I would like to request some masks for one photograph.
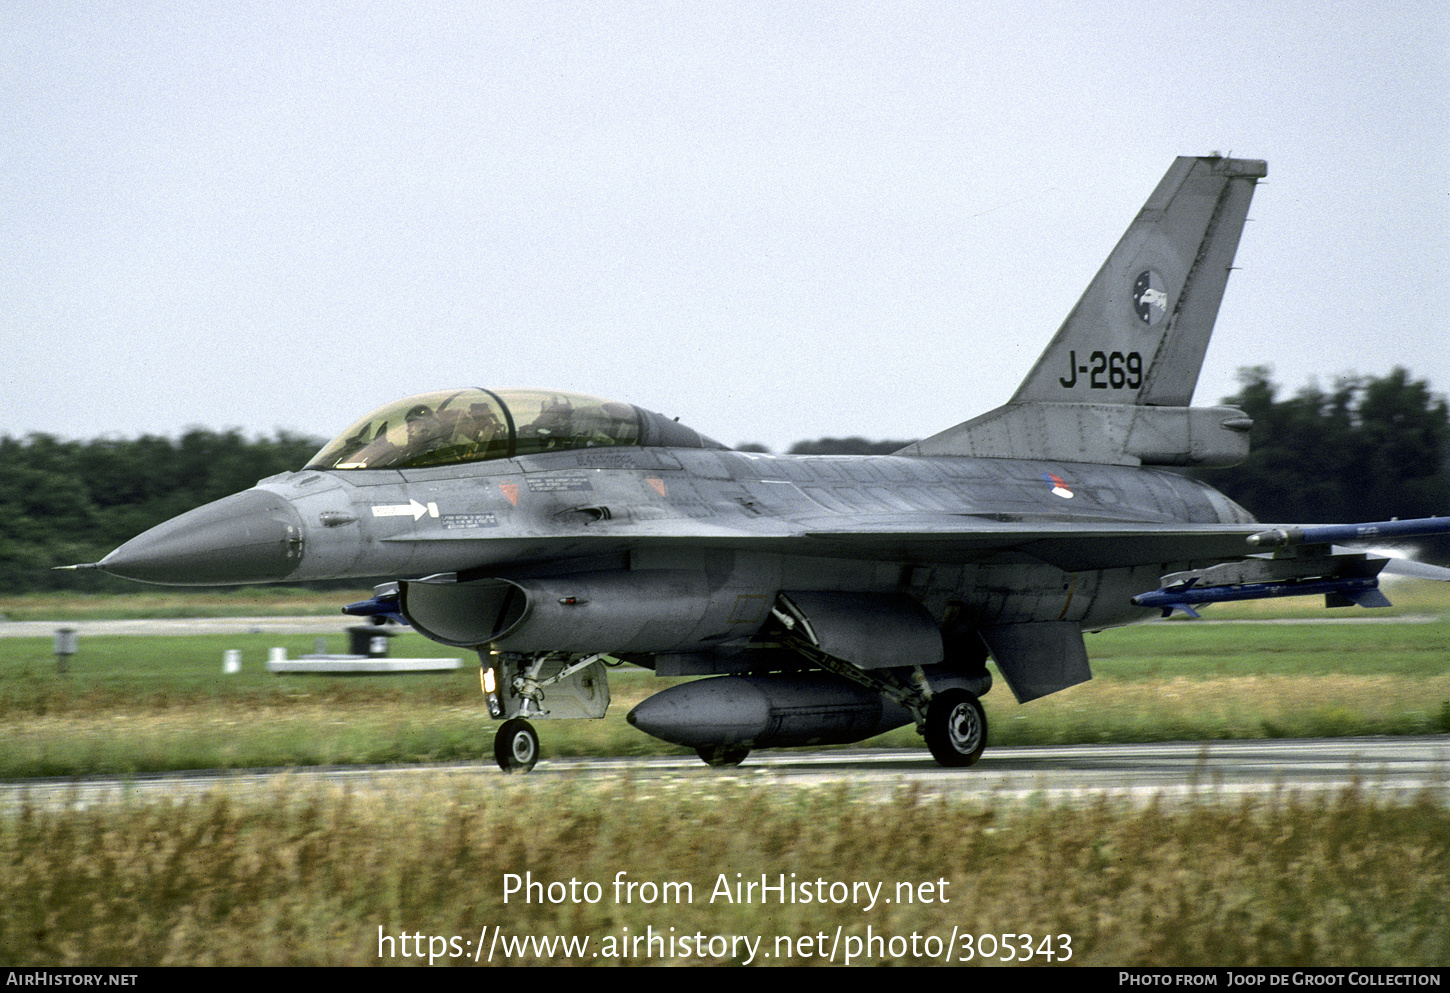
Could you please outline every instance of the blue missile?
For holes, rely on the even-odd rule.
[[[1200,616],[1192,606],[1210,603],[1319,594],[1342,597],[1344,601],[1366,607],[1391,606],[1390,602],[1378,588],[1378,578],[1373,576],[1284,582],[1196,587],[1188,584],[1160,589],[1132,597],[1130,602],[1136,606],[1163,609],[1166,617],[1174,610],[1180,610],[1192,617]]]
[[[408,626],[408,622],[401,612],[397,593],[375,596],[369,600],[351,603],[341,608],[344,614],[377,618],[380,617],[397,624]]]
[[[1252,535],[1246,539],[1248,544],[1255,547],[1279,547],[1302,544],[1332,544],[1338,542],[1355,542],[1423,536],[1450,533],[1450,516],[1407,520],[1395,520],[1372,523],[1275,528]]]

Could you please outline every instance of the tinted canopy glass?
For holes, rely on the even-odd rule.
[[[385,406],[360,419],[320,451],[307,468],[351,470],[437,466],[571,449],[641,444],[641,412],[634,406],[579,394],[544,390],[487,390],[471,388],[436,392],[409,397]]]

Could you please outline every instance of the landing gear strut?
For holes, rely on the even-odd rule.
[[[495,734],[494,752],[497,763],[505,772],[527,772],[533,769],[539,758],[540,748],[537,734],[529,722],[521,718],[513,718],[503,723]]]
[[[987,740],[987,722],[979,700],[971,693],[962,689],[948,689],[933,696],[926,713],[925,738],[930,753],[941,765],[949,767],[966,767],[974,764],[982,754]]]
[[[603,718],[609,703],[606,656],[601,652],[585,655],[557,652],[522,653],[496,652],[480,647],[480,679],[490,719],[507,718],[495,733],[494,756],[503,771],[523,773],[533,770],[540,756],[539,738],[528,719]]]

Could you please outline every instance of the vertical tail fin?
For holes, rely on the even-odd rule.
[[[1177,158],[1008,404],[901,450],[901,454],[1030,458],[1114,464],[1232,465],[1247,455],[1249,419],[1233,408],[1189,408],[1257,179],[1268,172],[1264,161],[1209,156]]]
[[[1181,157],[1174,162],[1010,402],[1033,401],[1188,406],[1196,383],[1257,180],[1266,175],[1266,163],[1257,160]]]

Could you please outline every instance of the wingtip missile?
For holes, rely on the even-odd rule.
[[[1303,544],[1327,544],[1412,537],[1450,533],[1450,516],[1406,520],[1395,520],[1357,524],[1273,528],[1248,536],[1246,540],[1251,547],[1272,548]]]

